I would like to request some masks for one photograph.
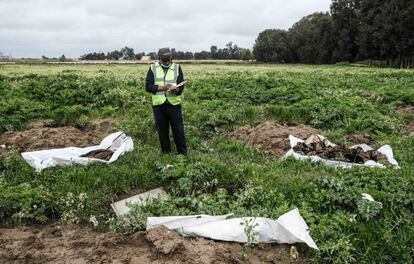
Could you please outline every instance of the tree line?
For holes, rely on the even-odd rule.
[[[80,58],[82,60],[117,60],[121,59],[126,60],[140,60],[145,54],[144,52],[140,53],[135,53],[133,48],[127,47],[126,45],[126,47],[119,49],[121,50],[116,50],[105,53],[103,52],[94,52],[81,55]]]
[[[304,17],[297,22],[289,30],[273,29],[268,29],[261,32],[256,39],[253,51],[256,60],[264,62],[297,63],[312,63],[323,64],[328,63],[364,61],[371,63],[375,62],[381,65],[397,66],[403,68],[414,67],[414,1],[410,0],[333,0],[330,7],[330,12],[319,12]]]
[[[248,49],[243,48],[239,47],[231,42],[228,42],[223,49],[216,46],[211,46],[209,51],[204,50],[199,52],[183,51],[178,51],[173,48],[172,51],[172,58],[180,60],[193,60],[191,59],[200,60],[210,59],[225,60],[249,60],[253,59],[252,52]],[[153,60],[157,58],[156,52],[151,52],[147,54],[145,52],[135,53],[133,48],[128,47],[124,47],[123,49],[111,51],[106,53],[102,52],[94,52],[81,55],[80,58],[82,60],[121,60],[119,59],[128,60],[140,60],[144,56],[148,56]]]

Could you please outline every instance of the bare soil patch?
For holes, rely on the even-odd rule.
[[[288,137],[292,135],[303,139],[308,137],[313,134],[317,134],[318,130],[309,126],[301,124],[291,125],[280,124],[273,122],[265,122],[256,126],[244,126],[228,134],[228,137],[240,140],[245,142],[248,144],[268,152],[274,156],[279,157],[286,153],[290,149],[290,145]]]
[[[413,135],[414,133],[414,121],[410,121],[410,123],[409,121],[405,128],[405,133],[408,135]]]
[[[4,155],[11,151],[11,149],[16,149],[20,152],[58,148],[73,146],[76,147],[85,147],[99,144],[104,137],[108,134],[111,128],[115,124],[115,120],[111,119],[103,119],[103,120],[91,122],[82,128],[71,126],[52,127],[43,121],[36,121],[31,124],[31,129],[23,131],[12,131],[6,132],[0,135],[0,154]]]
[[[3,263],[127,263],[153,263],[157,264],[194,263],[200,264],[213,263],[308,263],[301,256],[297,256],[296,248],[292,248],[288,245],[259,245],[252,249],[248,249],[237,243],[217,242],[200,238],[194,239],[184,238],[175,233],[164,228],[154,229],[147,232],[138,232],[131,236],[123,236],[112,232],[100,233],[94,231],[87,227],[71,226],[60,227],[51,225],[35,228],[22,227],[10,229],[0,229],[0,258]],[[291,257],[289,248],[294,250],[296,259]]]
[[[403,113],[407,118],[406,117],[406,122],[405,131],[404,131],[406,135],[413,135],[414,133],[414,106],[410,106],[403,108],[399,109],[399,112]]]
[[[355,144],[365,144],[370,145],[373,141],[370,135],[366,133],[354,133],[356,134],[351,134],[346,137],[347,141],[348,141]]]

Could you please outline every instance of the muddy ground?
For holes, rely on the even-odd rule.
[[[37,121],[32,123],[30,129],[23,131],[12,131],[6,132],[0,135],[0,156],[7,155],[13,148],[20,152],[58,148],[73,146],[76,147],[85,147],[99,144],[103,138],[109,134],[110,130],[115,125],[115,120],[111,119],[102,119],[104,120],[90,122],[81,128],[70,126],[66,126],[54,127],[43,121]]]
[[[185,263],[210,264],[229,263],[308,263],[301,257],[296,248],[289,245],[259,245],[252,249],[244,247],[237,243],[217,242],[201,238],[191,239],[182,237],[176,233],[165,228],[154,229],[147,232],[138,232],[131,236],[123,236],[112,232],[102,233],[97,232],[88,227],[70,226],[61,227],[54,225],[35,227],[21,227],[9,229],[0,229],[0,263],[69,263],[73,264],[94,263],[129,263],[134,264],[143,263],[168,264]]]
[[[314,128],[302,124],[294,125],[283,125],[273,122],[265,122],[256,126],[246,125],[230,133],[228,137],[243,141],[250,145],[269,152],[272,156],[279,157],[286,153],[290,149],[290,145],[288,137],[292,135],[302,139],[306,138],[313,134],[318,134],[318,130]]]

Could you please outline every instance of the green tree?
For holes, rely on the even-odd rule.
[[[188,51],[184,53],[184,59],[188,60],[193,59],[194,59],[194,55],[193,52],[190,52]]]
[[[201,60],[210,59],[211,57],[210,52],[206,51],[203,51],[199,52],[195,52],[194,54],[194,58],[197,60]]]
[[[267,29],[260,33],[257,38],[253,49],[253,53],[256,59],[256,60],[264,62],[289,62],[289,52],[288,33],[286,30],[272,29]]]
[[[241,53],[241,59],[245,61],[251,60],[252,58],[252,51],[251,53],[250,49],[243,49],[243,51]]]
[[[333,36],[333,26],[332,17],[327,13],[314,13],[303,18],[292,26],[289,30],[290,58],[291,61],[305,63],[332,63],[332,54],[335,46]]]
[[[214,45],[210,47],[210,51],[212,59],[218,59],[218,55],[217,54],[218,50],[217,46]]]
[[[61,55],[63,56],[60,56],[58,60],[60,61],[58,62],[63,62],[67,61],[67,60],[64,54]]]
[[[115,51],[108,52],[106,58],[109,60],[118,60],[123,56],[122,52],[118,50],[113,50]]]
[[[358,42],[360,49],[360,56],[364,59],[372,59],[379,60],[381,64],[385,63],[391,66],[408,67],[412,66],[414,54],[414,1],[392,0],[361,0],[359,13],[360,17],[360,27],[358,37]]]
[[[122,54],[122,58],[125,60],[133,60],[135,57],[134,49],[132,48],[130,48],[126,46],[127,47],[122,48],[120,51]]]
[[[141,60],[144,55],[145,57],[145,52],[143,52],[135,54],[135,59],[137,60]]]
[[[155,52],[151,52],[146,55],[150,56],[151,60],[156,60],[157,58],[157,53]]]
[[[336,61],[354,61],[357,56],[358,52],[357,38],[359,22],[358,10],[361,0],[333,0],[331,6],[331,13],[333,21],[334,28],[333,33],[335,40],[336,46],[333,52],[333,59]]]
[[[107,59],[107,55],[104,54],[106,53],[100,52],[92,52],[94,53],[89,53],[85,54],[80,57],[81,60],[103,60]]]

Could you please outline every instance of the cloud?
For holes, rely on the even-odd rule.
[[[258,34],[266,28],[279,28],[286,29],[302,17],[317,11],[329,11],[330,0],[292,0],[288,1],[278,0],[268,1],[262,0],[250,1],[244,0],[200,1],[180,0],[176,1],[162,0],[155,1],[143,0],[139,1],[131,0],[116,1],[112,0],[86,0],[82,1],[64,0],[26,0],[14,1],[0,0],[0,51],[18,57],[59,56],[63,53],[70,57],[77,57],[85,52],[96,51],[108,51],[127,46],[132,47],[137,51],[151,52],[162,46],[174,47],[179,50],[188,50],[193,51],[208,50],[211,45],[222,47],[228,42],[232,41],[239,46],[251,48]]]

